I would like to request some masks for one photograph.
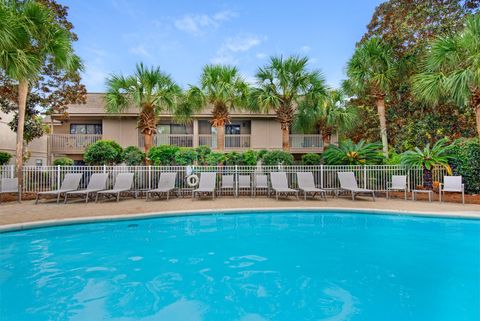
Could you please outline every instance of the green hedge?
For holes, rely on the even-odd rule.
[[[452,171],[454,175],[460,175],[463,177],[463,181],[465,185],[465,190],[467,193],[480,194],[480,144],[478,139],[458,139],[453,144],[453,149],[452,153],[454,156],[451,162]]]
[[[129,146],[124,149],[122,157],[126,165],[132,166],[136,166],[143,165],[145,161],[145,153],[141,151],[138,147],[134,146]]]
[[[70,166],[74,165],[74,161],[71,159],[67,157],[62,157],[54,160],[53,165],[58,166]]]
[[[175,164],[184,166],[188,165],[192,165],[197,159],[198,154],[196,150],[192,148],[180,148],[175,154]]]
[[[4,152],[0,152],[0,165],[7,165],[9,162],[12,156],[10,153]]]
[[[114,141],[108,140],[100,140],[96,142],[89,145],[86,150],[84,156],[84,160],[86,164],[91,165],[112,165],[119,164],[123,162],[123,149],[119,144]]]
[[[287,152],[278,150],[279,151],[270,151],[266,153],[263,157],[263,164],[266,165],[291,165],[294,163],[294,159],[293,155]]]
[[[174,165],[175,161],[175,154],[181,149],[177,146],[173,145],[163,145],[159,146],[151,147],[148,153],[148,157],[153,165]]]
[[[319,154],[311,153],[307,153],[302,156],[301,161],[302,165],[319,165],[321,161],[321,157]]]

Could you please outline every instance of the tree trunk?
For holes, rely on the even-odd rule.
[[[225,126],[224,124],[216,127],[217,141],[217,148],[219,151],[223,151],[224,150],[225,142]]]
[[[426,189],[432,190],[433,188],[433,182],[432,171],[427,169],[424,166],[423,171],[423,184]]]
[[[144,150],[147,155],[148,153],[153,144],[153,135],[150,133],[144,133]]]
[[[323,147],[324,151],[330,144],[331,140],[331,135],[328,135],[324,134],[323,136],[322,134]]]
[[[376,102],[377,106],[377,108],[380,124],[380,132],[383,148],[383,152],[385,157],[388,158],[388,145],[387,130],[386,125],[385,106],[385,102],[384,98],[377,98]]]
[[[16,152],[16,164],[18,184],[18,199],[20,202],[22,198],[23,180],[23,157],[24,135],[24,127],[25,119],[26,103],[28,92],[28,80],[20,80],[18,88],[18,122],[17,129]]]
[[[281,128],[282,130],[282,150],[288,152],[290,148],[289,141],[289,126],[286,124],[282,124]]]

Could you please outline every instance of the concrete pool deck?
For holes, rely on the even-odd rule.
[[[92,202],[87,204],[80,202],[70,203],[66,205],[62,203],[57,205],[54,201],[49,201],[35,205],[33,201],[24,201],[20,204],[16,202],[0,203],[0,230],[20,229],[37,226],[79,222],[99,219],[104,220],[153,216],[170,215],[174,212],[209,211],[223,211],[239,209],[286,209],[290,208],[303,209],[346,209],[398,211],[406,214],[413,213],[450,217],[464,217],[480,219],[480,205],[468,204],[429,202],[394,199],[387,200],[379,197],[374,203],[371,199],[359,198],[355,201],[343,198],[335,199],[330,198],[326,201],[315,200],[299,201],[292,198],[279,200],[263,197],[254,198],[244,197],[237,198],[229,197],[219,197],[212,201],[211,199],[193,200],[189,198],[175,198],[167,201],[163,200],[147,202],[143,199],[126,199],[118,203],[109,201],[96,204]]]

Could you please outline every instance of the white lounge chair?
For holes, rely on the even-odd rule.
[[[289,188],[288,186],[288,182],[287,177],[285,172],[273,172],[271,173],[270,174],[270,178],[272,186],[272,189],[275,193],[277,201],[279,196],[283,194],[287,196],[291,194],[295,195],[298,201],[298,190]]]
[[[340,183],[340,189],[344,191],[351,192],[352,198],[352,200],[355,200],[355,195],[358,194],[371,194],[374,201],[375,201],[375,194],[373,190],[363,188],[359,188],[354,174],[353,172],[339,172],[337,173]]]
[[[106,198],[110,198],[115,197],[117,202],[119,202],[121,194],[130,193],[133,185],[134,173],[119,173],[116,177],[114,185],[112,189],[100,191],[96,193],[96,201],[97,203],[100,195]]]
[[[267,195],[269,198],[270,194],[270,187],[268,183],[268,176],[266,175],[261,174],[257,175],[254,175],[254,181],[253,192],[253,196],[256,197],[257,191],[257,190],[261,190],[263,189],[267,191]]]
[[[98,192],[106,189],[106,186],[108,177],[108,173],[94,173],[90,178],[89,182],[86,189],[67,192],[66,191],[65,196],[64,203],[67,203],[68,196],[76,196],[85,197],[85,203],[88,203],[89,196],[96,194]]]
[[[39,204],[38,203],[40,196],[49,196],[47,195],[57,196],[57,203],[59,203],[60,199],[61,196],[68,192],[77,190],[79,187],[80,182],[83,174],[79,173],[67,173],[64,178],[59,189],[50,191],[41,192],[37,192],[36,196],[36,200],[35,204]]]
[[[225,195],[227,191],[232,191],[232,194],[236,194],[235,192],[234,179],[234,175],[222,175],[220,191],[223,195]]]
[[[18,193],[18,179],[16,178],[2,178],[0,184],[0,203],[1,201],[1,194],[10,193]]]
[[[442,202],[442,195],[446,192],[457,192],[461,193],[462,197],[462,204],[465,204],[464,189],[464,185],[462,182],[462,176],[444,176],[444,182],[440,184],[439,192],[439,201]]]
[[[175,185],[177,173],[175,172],[163,172],[165,173],[161,173],[157,188],[156,189],[148,190],[146,193],[146,201],[148,201],[151,194],[159,196],[163,194],[166,194],[166,199],[169,200],[169,196],[171,191],[175,190]]]
[[[313,194],[313,199],[317,193],[318,194],[326,200],[326,191],[322,189],[320,189],[315,186],[313,174],[312,172],[297,172],[296,175],[297,175],[297,179],[299,190],[303,192],[304,197],[305,201],[307,198],[307,194]]]
[[[250,193],[252,192],[251,183],[251,176],[249,175],[238,175],[237,188],[237,197],[242,190],[246,190],[250,192]]]
[[[211,194],[213,199],[215,198],[216,178],[217,173],[215,172],[204,172],[200,174],[200,178],[199,187],[196,189],[192,191],[192,199],[194,199],[196,195],[200,195],[198,196]]]
[[[407,192],[408,188],[407,181],[407,176],[405,175],[392,175],[392,180],[389,186],[387,186],[386,195],[387,199],[391,198],[389,196],[389,192],[392,191],[404,191],[404,199],[407,200]]]

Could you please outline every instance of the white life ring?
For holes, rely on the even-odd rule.
[[[197,186],[197,185],[199,181],[199,177],[197,175],[193,174],[187,177],[187,183],[189,187],[193,187]]]

